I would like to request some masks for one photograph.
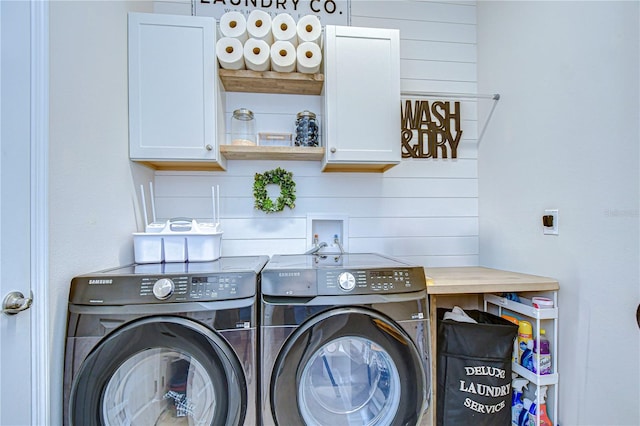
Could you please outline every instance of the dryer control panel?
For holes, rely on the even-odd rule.
[[[287,297],[302,297],[352,295],[391,294],[418,292],[426,289],[427,281],[423,266],[413,265],[400,260],[372,253],[349,254],[321,256],[311,255],[274,255],[262,271],[262,296]]]
[[[400,269],[389,269],[335,270],[327,269],[318,271],[317,290],[319,295],[367,294],[386,293],[396,293],[413,292],[423,290],[426,286],[426,280],[422,268],[402,268]]]

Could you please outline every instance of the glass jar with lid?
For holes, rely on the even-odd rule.
[[[231,121],[231,145],[256,145],[256,140],[255,121],[253,112],[250,110],[245,108],[241,108],[234,111]]]
[[[314,147],[318,146],[318,140],[319,128],[316,114],[307,110],[298,113],[295,124],[296,135],[295,142],[295,146],[305,146]]]

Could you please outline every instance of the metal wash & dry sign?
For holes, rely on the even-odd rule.
[[[450,158],[457,158],[457,150],[462,136],[460,102],[415,100],[405,100],[401,108],[402,129],[401,134],[402,158]]]

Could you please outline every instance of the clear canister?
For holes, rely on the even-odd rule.
[[[314,147],[319,145],[318,141],[319,129],[318,123],[315,113],[305,110],[297,114],[295,125],[296,134],[295,143],[296,146],[305,146]]]
[[[253,112],[245,108],[241,108],[234,111],[231,121],[231,145],[256,145],[256,140],[255,121]]]

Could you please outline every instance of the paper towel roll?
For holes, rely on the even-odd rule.
[[[224,37],[217,41],[216,46],[216,54],[221,67],[225,69],[236,70],[245,69],[244,51],[242,42],[238,38]]]
[[[301,73],[315,73],[319,72],[322,59],[322,55],[319,45],[313,42],[305,42],[298,45],[297,50],[297,70]]]
[[[272,20],[272,32],[274,41],[286,41],[291,42],[294,47],[298,46],[297,25],[295,20],[289,13],[280,13]]]
[[[271,70],[279,72],[293,72],[296,70],[297,54],[296,49],[290,41],[275,41],[271,46]]]
[[[230,12],[224,13],[220,19],[220,24],[219,26],[222,37],[231,37],[239,39],[243,44],[248,39],[247,28],[247,24],[245,16],[239,12],[234,11]]]
[[[320,21],[315,15],[306,15],[298,20],[297,27],[297,34],[299,43],[308,42],[313,42],[319,45],[321,44],[322,29]]]
[[[268,71],[270,68],[270,47],[267,41],[251,38],[244,43],[244,58],[247,69],[257,71]]]
[[[247,31],[250,38],[252,38],[266,41],[270,46],[273,41],[272,30],[272,21],[270,16],[268,13],[261,10],[254,9],[250,13],[247,19]]]

